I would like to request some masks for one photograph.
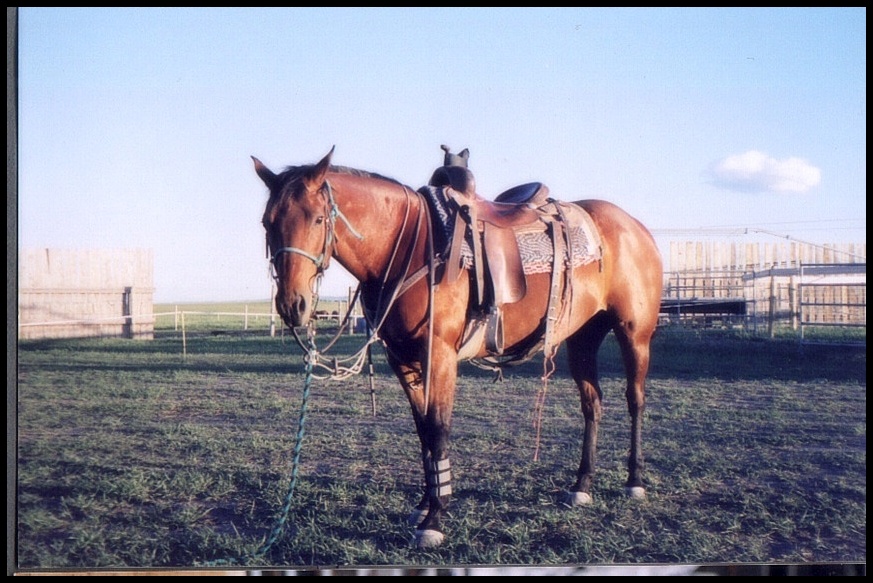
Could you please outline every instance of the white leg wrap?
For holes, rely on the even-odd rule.
[[[448,459],[444,459],[436,462],[432,462],[426,473],[426,482],[428,490],[428,495],[439,497],[450,495],[452,492],[450,463]]]

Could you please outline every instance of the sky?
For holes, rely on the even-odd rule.
[[[817,243],[866,243],[866,8],[699,9],[585,8],[151,8],[19,8],[18,20],[18,248],[144,248],[153,250],[156,303],[264,300],[272,295],[261,222],[267,190],[253,170],[252,155],[274,170],[317,162],[335,145],[333,163],[388,175],[416,189],[425,184],[444,156],[440,144],[468,150],[479,193],[487,198],[523,182],[542,181],[559,200],[602,198],[622,206],[651,229],[660,245],[741,230],[759,235]],[[334,261],[323,284],[322,296],[344,296],[355,283]]]

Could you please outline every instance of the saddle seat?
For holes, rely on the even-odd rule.
[[[532,182],[516,186],[505,191],[495,198],[495,203],[520,204],[525,204],[539,207],[548,203],[549,188],[541,182]]]

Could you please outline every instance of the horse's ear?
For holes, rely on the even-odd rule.
[[[332,156],[335,149],[335,144],[328,153],[314,167],[310,177],[309,182],[313,188],[320,188],[324,181],[330,166]]]
[[[254,163],[255,170],[258,175],[271,191],[272,191],[277,182],[277,175],[267,168],[260,160],[253,156],[251,156]]]
[[[330,165],[332,156],[335,150],[335,144],[318,164],[317,163],[317,168],[319,172],[324,172]]]

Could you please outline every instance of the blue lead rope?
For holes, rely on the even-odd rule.
[[[290,483],[284,499],[283,507],[269,536],[262,546],[252,555],[248,558],[240,558],[209,561],[204,564],[207,566],[242,565],[249,565],[254,564],[265,556],[280,537],[288,518],[299,473],[299,463],[303,440],[308,400],[312,383],[314,363],[318,354],[311,332],[308,336],[308,350],[304,356],[305,362],[305,379],[293,457]]]

